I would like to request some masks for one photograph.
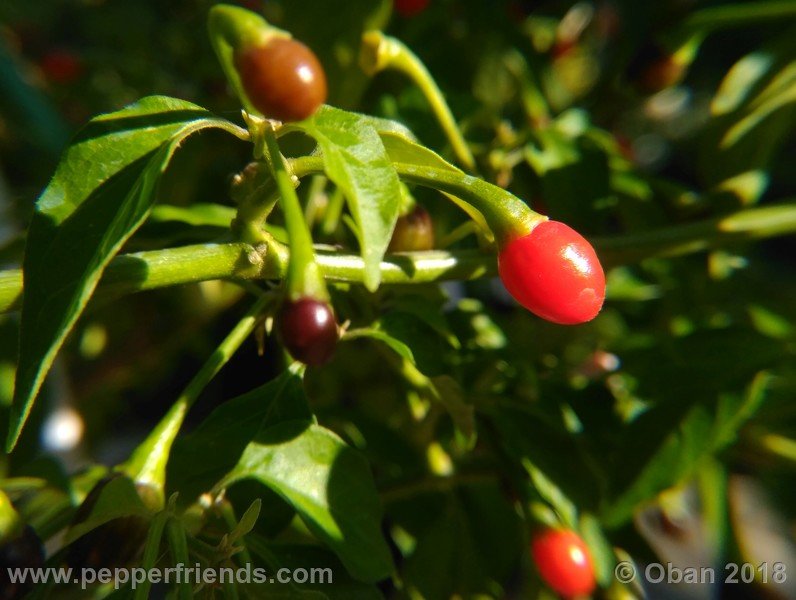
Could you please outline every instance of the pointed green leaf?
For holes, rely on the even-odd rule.
[[[379,499],[367,461],[362,455],[348,446],[331,431],[305,421],[288,421],[262,430],[246,449],[238,464],[217,487],[226,487],[241,479],[253,478],[272,489],[292,505],[310,529],[333,549],[353,577],[366,582],[375,582],[388,576],[392,569],[391,555],[380,530],[382,513]]]
[[[713,99],[711,107],[713,118],[708,121],[701,137],[699,164],[702,179],[707,187],[715,186],[715,192],[732,194],[745,203],[756,202],[768,187],[770,175],[768,165],[778,148],[786,141],[796,119],[796,63],[792,58],[796,45],[792,31],[788,31],[767,42],[765,46],[741,58],[728,72]]]
[[[366,337],[383,343],[408,363],[403,366],[405,376],[426,396],[431,400],[438,402],[446,409],[455,425],[464,447],[472,449],[477,441],[475,423],[475,411],[473,405],[466,400],[464,393],[457,381],[448,375],[441,375],[433,377],[428,377],[417,368],[417,363],[409,345],[384,330],[369,328],[363,328],[348,331],[343,339],[348,340]]]
[[[506,597],[506,592],[500,588],[517,568],[518,559],[523,553],[523,543],[520,523],[511,504],[497,486],[491,485],[465,485],[455,494],[447,497],[443,510],[434,515],[429,524],[416,533],[416,546],[408,557],[403,571],[407,590],[411,598],[467,598]]]
[[[102,487],[86,518],[70,528],[67,533],[64,542],[68,544],[105,523],[118,518],[132,516],[150,517],[151,513],[143,503],[132,480],[126,477],[115,477]]]
[[[716,422],[714,429],[713,441],[715,450],[719,450],[733,442],[740,427],[755,414],[763,402],[772,378],[771,374],[765,370],[755,376],[744,394],[725,394],[718,400]]]
[[[391,130],[380,130],[379,135],[392,162],[432,167],[439,169],[455,171],[461,171],[433,151],[420,144],[397,131]]]
[[[347,331],[343,339],[346,341],[361,338],[368,338],[380,341],[389,347],[400,356],[408,360],[414,364],[415,362],[413,354],[408,345],[392,336],[388,333],[378,329],[368,328],[361,328]]]
[[[247,534],[252,531],[259,517],[262,505],[262,501],[256,498],[243,515],[235,527],[228,535],[229,542],[232,543],[242,538]]]
[[[558,514],[564,524],[571,528],[576,527],[577,517],[577,507],[552,480],[547,477],[540,469],[536,468],[530,459],[526,458],[522,460],[523,466],[528,473],[530,477],[534,487],[539,494]]]
[[[214,484],[235,466],[247,446],[255,437],[262,427],[276,424],[285,420],[312,420],[304,392],[301,376],[293,371],[287,370],[277,378],[243,395],[226,402],[214,410],[193,433],[176,440],[168,465],[168,483],[170,489],[179,491],[181,500],[191,502],[202,493],[210,490]]]
[[[322,153],[327,175],[343,191],[356,224],[361,252],[365,265],[365,286],[374,291],[380,283],[380,263],[385,253],[398,217],[401,201],[401,192],[399,180],[377,131],[368,120],[356,114],[325,106],[301,127],[317,141]]]
[[[460,171],[460,170],[431,150],[415,142],[408,136],[397,130],[384,128],[378,131],[391,162],[430,167],[446,170]],[[463,210],[477,223],[488,239],[492,239],[492,233],[481,213],[468,203],[448,193],[442,192]]]
[[[7,446],[13,448],[31,408],[34,399],[62,343],[91,296],[105,266],[145,219],[154,201],[159,180],[179,142],[192,133],[208,127],[220,128],[242,137],[246,134],[232,124],[191,103],[164,97],[149,97],[120,111],[95,118],[76,137],[62,159],[51,182],[38,200],[29,230],[23,269],[26,292],[23,297],[19,361]]]
[[[733,441],[738,430],[754,413],[762,403],[771,377],[767,372],[761,372],[754,378],[744,395],[723,394],[716,404],[714,414],[704,403],[691,406],[673,426],[667,428],[662,409],[645,414],[638,422],[643,422],[642,426],[634,425],[635,431],[628,439],[625,447],[634,453],[633,463],[637,462],[641,465],[638,471],[629,459],[623,463],[623,470],[628,471],[632,478],[630,482],[612,504],[607,507],[602,517],[603,523],[608,526],[619,525],[629,518],[639,503],[649,500],[662,491],[681,482],[692,475],[704,460]],[[652,430],[664,431],[664,435],[652,434]],[[667,412],[672,413],[674,407],[667,407]]]
[[[597,580],[601,586],[609,586],[614,577],[614,572],[616,561],[611,544],[607,539],[597,519],[593,515],[586,513],[580,518],[580,531],[591,552],[595,569],[595,575]]]

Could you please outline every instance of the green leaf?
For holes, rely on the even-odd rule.
[[[709,410],[703,405],[685,406],[680,402],[676,407],[672,401],[668,406],[649,411],[634,421],[621,446],[620,463],[617,467],[622,472],[615,478],[617,486],[623,486],[622,491],[604,511],[600,517],[606,527],[618,526],[631,516],[636,505],[649,499],[688,476],[699,458],[710,451],[712,420]]]
[[[343,566],[333,553],[321,546],[278,542],[272,542],[257,534],[250,534],[247,538],[247,544],[252,553],[262,559],[271,575],[283,568],[291,569],[310,568],[310,577],[314,577],[316,581],[300,584],[294,581],[282,584],[273,581],[268,585],[267,598],[327,600],[377,600],[384,597],[374,585],[359,582],[348,577]],[[251,597],[259,597],[254,589]],[[333,586],[329,584],[333,576]]]
[[[163,204],[153,207],[150,217],[150,221],[163,222],[177,221],[192,226],[206,226],[224,228],[229,228],[231,220],[235,217],[236,210],[232,207],[211,203],[197,203],[187,207]]]
[[[460,171],[456,167],[431,150],[417,143],[407,136],[398,131],[385,129],[378,132],[391,161],[398,163],[436,168],[445,170]],[[441,192],[460,207],[468,216],[476,222],[488,239],[493,239],[492,233],[481,213],[468,203],[449,193]]]
[[[709,532],[706,538],[707,547],[718,556],[724,556],[730,539],[729,493],[728,495],[729,477],[727,465],[717,459],[707,459],[701,467],[697,475],[701,512],[705,525],[704,531]]]
[[[490,484],[467,485],[446,498],[446,504],[441,513],[435,516],[427,527],[416,533],[417,545],[407,559],[405,569],[406,584],[411,597],[426,598],[478,597],[501,598],[507,595],[501,586],[516,568],[523,553],[522,528],[514,508],[497,486]],[[405,502],[404,511],[415,513],[425,508],[413,499]]]
[[[452,331],[446,314],[443,310],[444,303],[448,301],[447,296],[443,295],[439,289],[434,289],[424,294],[420,293],[415,294],[408,292],[404,292],[390,299],[388,310],[396,310],[410,314],[418,319],[433,330],[454,349],[461,349],[461,343]]]
[[[549,209],[551,218],[561,220],[580,230],[594,227],[594,206],[598,201],[611,195],[610,172],[607,154],[593,139],[585,135],[573,138],[558,128],[537,132],[540,146],[526,145],[526,158],[529,164],[540,177],[542,182],[542,196]]]
[[[380,129],[379,134],[386,150],[392,162],[424,166],[459,172],[460,170],[431,150],[396,130]]]
[[[793,31],[788,31],[768,42],[766,46],[743,57],[730,69],[712,101],[711,108],[713,115],[701,136],[699,160],[700,173],[706,187],[715,186],[715,192],[732,194],[744,203],[756,202],[768,186],[770,176],[768,165],[777,149],[786,141],[796,119],[796,63],[792,61],[795,45]]]
[[[33,401],[61,345],[91,296],[104,268],[122,245],[144,221],[154,201],[160,177],[179,143],[191,133],[210,127],[221,128],[242,138],[246,134],[232,124],[191,103],[164,97],[149,97],[120,111],[95,118],[78,134],[62,158],[54,177],[39,199],[30,225],[23,267],[26,290],[23,300],[19,359],[7,447],[13,448],[32,406]]]
[[[489,591],[487,585],[488,576],[485,565],[481,562],[478,548],[471,534],[470,524],[461,506],[452,498],[444,511],[423,534],[417,541],[417,546],[408,558],[404,571],[410,597],[427,598],[477,597],[478,593],[485,594]]]
[[[493,484],[464,485],[458,492],[458,500],[469,523],[468,528],[479,554],[479,561],[486,569],[488,574],[497,582],[504,582],[517,567],[517,563],[525,553],[523,525],[511,500],[500,486]]]
[[[413,354],[408,345],[394,337],[388,333],[378,329],[366,328],[361,328],[347,331],[343,339],[346,340],[352,340],[365,337],[379,341],[383,343],[389,347],[400,356],[408,360],[414,364],[415,362]]]
[[[749,135],[766,119],[781,110],[791,108],[796,104],[796,62],[789,65],[774,77],[769,85],[750,103],[748,112],[725,133],[720,143],[723,148],[730,147],[742,141],[744,137]]]
[[[752,323],[756,330],[762,334],[775,339],[786,340],[793,336],[794,328],[787,318],[765,307],[758,304],[750,304],[747,309]]]
[[[259,517],[262,505],[262,501],[259,499],[255,499],[240,519],[236,526],[234,528],[228,535],[229,542],[232,543],[242,538],[252,531]]]
[[[531,463],[547,480],[547,488],[534,489],[547,495],[547,499],[554,497],[553,488],[560,497],[552,502],[556,509],[561,511],[563,517],[572,510],[566,508],[567,499],[581,511],[597,508],[601,504],[604,484],[599,471],[593,468],[586,439],[580,440],[564,428],[560,411],[547,413],[544,406],[512,406],[506,404],[496,407],[479,407],[479,412],[489,416],[498,442],[507,456],[519,465]],[[537,485],[542,481],[538,477],[532,484]]]
[[[243,395],[226,402],[214,410],[193,433],[176,440],[168,465],[168,483],[170,488],[179,491],[181,500],[191,502],[201,494],[209,490],[236,465],[247,446],[255,437],[262,427],[276,424],[285,420],[311,420],[312,416],[309,410],[300,374],[287,370],[274,380]]]
[[[386,152],[379,135],[370,123],[358,115],[325,106],[303,126],[308,134],[315,138],[322,152],[327,175],[343,191],[358,229],[357,234],[365,267],[364,283],[369,290],[374,291],[380,283],[380,263],[387,249],[401,207],[401,190],[398,176]]]
[[[620,467],[631,475],[631,482],[624,490],[606,509],[602,516],[603,523],[607,526],[617,526],[632,516],[636,506],[693,475],[704,460],[733,441],[738,430],[754,413],[762,403],[771,377],[763,371],[754,378],[746,393],[740,396],[727,394],[721,396],[713,412],[703,404],[692,405],[672,427],[666,423],[679,412],[672,406],[665,406],[644,414],[633,426],[633,431],[624,444],[628,458]],[[636,464],[642,465],[638,470]]]
[[[464,392],[458,382],[452,377],[448,375],[439,375],[430,379],[432,386],[433,398],[442,404],[452,419],[463,448],[470,450],[474,449],[477,439],[475,416],[475,408],[472,403],[468,402]]]
[[[772,380],[771,374],[763,370],[755,376],[744,394],[725,394],[720,397],[716,410],[716,421],[713,438],[714,449],[719,450],[733,442],[739,429],[757,412],[764,400],[769,386]]]
[[[65,536],[64,543],[69,544],[87,533],[112,520],[123,517],[133,516],[150,517],[151,513],[143,503],[132,480],[126,477],[115,477],[103,486],[87,517],[70,528]]]
[[[417,139],[411,130],[400,122],[389,119],[377,117],[370,115],[360,114],[361,118],[373,127],[382,138],[386,149],[388,144],[384,136],[397,136],[409,142],[416,143]]]
[[[558,486],[543,473],[540,469],[536,468],[530,460],[526,458],[522,461],[524,469],[528,472],[534,487],[539,494],[558,514],[564,524],[571,528],[575,527],[577,520],[577,509],[573,502],[566,496]]]
[[[475,413],[474,406],[466,400],[464,393],[457,381],[448,375],[444,374],[433,377],[428,377],[417,368],[417,363],[411,349],[408,344],[400,340],[389,332],[379,329],[364,328],[348,331],[343,339],[353,339],[365,337],[379,341],[385,344],[405,361],[401,370],[403,374],[427,399],[440,403],[451,416],[463,446],[468,449],[472,449],[476,441]],[[395,316],[401,313],[391,313]],[[383,326],[383,322],[378,325]]]
[[[595,568],[595,572],[596,578],[600,585],[606,587],[610,585],[614,578],[614,572],[616,561],[611,544],[606,538],[597,518],[590,514],[586,513],[580,518],[580,531],[591,552]]]
[[[388,576],[392,569],[391,555],[380,530],[381,514],[380,502],[367,461],[361,454],[347,446],[340,438],[330,431],[306,421],[289,421],[263,429],[245,450],[238,464],[217,487],[226,487],[241,479],[254,478],[275,491],[294,507],[310,530],[333,549],[353,577],[366,582],[375,582]]]

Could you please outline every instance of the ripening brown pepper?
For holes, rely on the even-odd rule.
[[[388,250],[394,252],[424,251],[433,249],[435,245],[435,238],[433,221],[427,210],[420,205],[416,205],[412,211],[402,216],[397,221],[391,239]]]
[[[245,92],[252,105],[265,116],[283,121],[299,121],[310,117],[325,102],[327,95],[327,84],[323,67],[313,52],[307,46],[296,40],[288,38],[274,37],[261,46],[242,47],[235,52],[234,60]]]

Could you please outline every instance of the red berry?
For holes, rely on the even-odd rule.
[[[332,309],[327,303],[310,298],[302,298],[294,302],[286,301],[280,310],[277,318],[279,334],[285,347],[294,358],[310,366],[316,366],[326,363],[331,357],[334,352],[338,339],[338,328]]]
[[[589,321],[599,313],[605,297],[605,279],[603,270],[594,250],[587,240],[567,225],[556,221],[544,221],[537,225],[529,234],[511,241],[501,251],[498,258],[498,268],[501,279],[510,293],[521,305],[542,318],[560,324],[577,324]]]
[[[590,595],[596,587],[594,569],[588,548],[583,540],[574,532],[570,530],[554,529],[547,529],[534,537],[532,544],[532,556],[543,579],[548,586],[562,596],[567,598]]]
[[[680,82],[686,73],[687,65],[678,59],[670,52],[655,43],[648,43],[641,47],[636,55],[628,66],[628,76],[642,92],[650,94],[659,92]]]
[[[298,121],[308,118],[325,102],[327,95],[327,84],[323,67],[313,52],[302,43],[292,39],[277,37],[268,41],[265,45],[239,49],[235,54],[235,63],[247,96],[255,108],[265,116],[284,121]]]
[[[55,83],[62,84],[68,84],[73,82],[81,75],[83,68],[79,59],[71,52],[67,50],[57,49],[47,52],[41,59],[40,66],[48,80]]]
[[[433,248],[435,244],[435,238],[432,218],[426,209],[417,204],[412,211],[398,219],[395,226],[389,246],[390,252],[426,251]]]
[[[395,0],[394,5],[396,10],[401,16],[409,18],[414,16],[424,11],[430,3],[430,0]]]
[[[685,65],[677,61],[673,56],[666,56],[649,65],[643,72],[640,77],[639,84],[643,90],[649,93],[655,93],[676,85],[683,79],[686,71]]]

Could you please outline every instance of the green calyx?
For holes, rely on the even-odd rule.
[[[218,4],[210,9],[208,17],[208,31],[210,40],[229,83],[238,96],[248,113],[259,114],[247,97],[235,64],[235,53],[239,50],[266,45],[273,38],[292,38],[291,34],[268,23],[262,16],[243,8],[225,4]]]

